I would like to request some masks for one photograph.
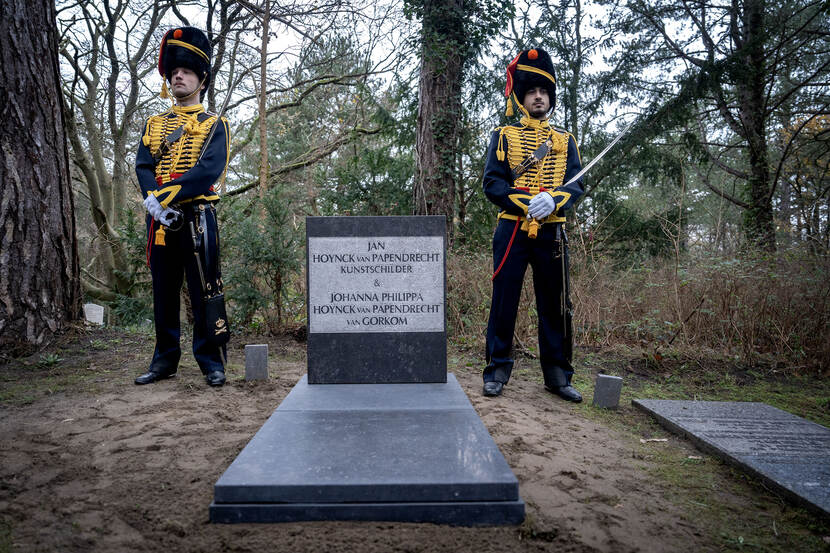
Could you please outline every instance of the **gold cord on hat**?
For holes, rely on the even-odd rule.
[[[546,78],[555,84],[556,82],[554,77],[549,73],[541,69],[532,66],[521,64],[517,64],[517,70],[525,71],[535,73],[540,75]]]
[[[172,39],[167,40],[167,45],[173,45],[183,47],[192,51],[202,57],[205,61],[210,62],[208,55],[200,49],[193,45],[189,43],[183,41]]]

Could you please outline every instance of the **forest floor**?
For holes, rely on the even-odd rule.
[[[238,551],[497,552],[546,551],[571,552],[830,551],[830,521],[791,505],[753,479],[696,449],[688,442],[670,434],[630,404],[633,397],[763,400],[826,425],[830,419],[830,389],[826,378],[788,373],[786,367],[743,367],[715,358],[648,360],[627,350],[579,350],[577,384],[587,400],[579,405],[568,404],[544,392],[536,361],[523,356],[501,398],[481,397],[480,351],[449,345],[449,365],[518,478],[528,517],[519,527],[466,528],[427,524],[327,522],[219,525],[207,521],[214,483],[305,372],[305,345],[289,337],[236,336],[232,344],[227,385],[217,389],[207,387],[191,355],[185,354],[177,377],[149,386],[135,386],[132,379],[145,370],[154,343],[148,330],[93,329],[78,332],[29,357],[0,363],[0,551]],[[590,405],[593,382],[598,371],[625,377],[623,404],[616,410],[600,410]],[[244,343],[269,343],[270,381],[244,382]],[[641,443],[648,438],[668,438],[664,441]]]

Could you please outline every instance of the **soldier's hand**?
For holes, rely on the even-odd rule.
[[[531,200],[528,206],[528,215],[533,218],[540,219],[548,216],[555,208],[555,202],[552,196],[546,192],[542,192],[535,195]]]
[[[153,194],[148,194],[143,203],[145,207],[149,213],[154,219],[158,221],[162,214],[164,209]]]

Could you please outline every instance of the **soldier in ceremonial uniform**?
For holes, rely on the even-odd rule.
[[[540,357],[545,389],[567,401],[580,402],[583,398],[572,386],[570,307],[568,296],[567,249],[564,227],[565,213],[584,192],[580,180],[565,184],[582,169],[575,138],[566,131],[551,127],[547,119],[555,104],[556,84],[551,58],[544,50],[537,48],[521,52],[508,66],[505,95],[508,99],[507,116],[513,115],[513,103],[522,114],[519,123],[498,128],[492,133],[483,180],[486,197],[500,208],[493,244],[494,267],[492,300],[486,339],[486,367],[483,374],[485,396],[500,396],[509,379],[514,364],[511,354],[515,323],[523,281],[528,264],[532,266],[537,309]]]
[[[201,101],[211,81],[211,45],[203,32],[193,27],[182,27],[167,31],[161,43],[158,68],[164,80],[161,97],[174,99],[175,103],[170,109],[147,119],[136,156],[136,171],[147,211],[147,256],[152,275],[156,340],[155,350],[147,372],[136,378],[135,384],[147,384],[176,375],[180,356],[180,295],[183,279],[186,275],[194,317],[193,354],[209,385],[221,386],[225,383],[224,362],[226,352],[224,344],[217,346],[213,333],[228,332],[227,328],[206,328],[227,324],[222,318],[206,322],[206,298],[217,295],[223,289],[219,267],[219,239],[214,204],[220,200],[213,186],[226,171],[229,152],[229,132],[226,120],[204,110]]]

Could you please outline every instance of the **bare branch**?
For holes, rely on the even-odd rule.
[[[342,134],[333,140],[319,146],[300,156],[294,160],[268,172],[268,180],[272,181],[278,176],[309,166],[326,157],[344,145],[354,140],[359,136],[377,134],[381,132],[382,128],[366,129],[357,127]],[[258,186],[259,181],[255,180],[232,190],[228,191],[227,196],[233,196],[241,194]]]

